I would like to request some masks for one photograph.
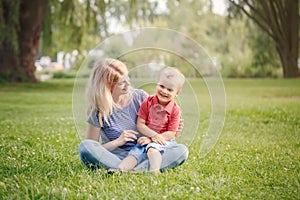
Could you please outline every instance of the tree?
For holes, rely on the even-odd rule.
[[[68,50],[81,47],[82,43],[82,38],[87,35],[97,35],[104,38],[110,35],[107,15],[110,19],[115,19],[123,24],[127,24],[134,25],[134,21],[138,18],[146,18],[151,20],[155,15],[154,11],[157,6],[157,2],[145,0],[140,1],[132,0],[116,1],[94,0],[95,1],[65,0],[0,0],[0,81],[17,82],[37,82],[35,75],[35,68],[34,63],[39,50],[39,43],[41,35],[43,36],[42,45],[44,52],[51,53],[53,49]]]
[[[34,74],[35,69],[34,62],[38,52],[39,39],[41,34],[47,4],[47,0],[33,0],[29,1],[23,0],[1,0],[0,3],[0,65],[0,79],[13,82],[25,81],[36,82]]]
[[[261,1],[243,0],[228,0],[229,2],[244,13],[250,18],[265,32],[271,37],[275,44],[277,52],[279,56],[283,70],[283,76],[286,78],[299,77],[299,71],[297,61],[298,61],[299,41],[299,16],[298,12],[299,6],[299,0],[265,0]]]

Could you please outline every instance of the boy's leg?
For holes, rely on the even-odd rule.
[[[131,149],[127,157],[122,160],[118,167],[121,171],[129,171],[134,169],[141,160],[144,154],[145,149],[146,148],[138,144]]]
[[[124,159],[121,162],[118,166],[121,171],[129,171],[133,169],[138,163],[137,159],[134,156],[130,155],[128,156]]]
[[[162,162],[162,156],[159,150],[156,149],[152,147],[150,147],[147,152],[147,154],[150,164],[150,172],[154,172],[156,174],[160,173],[160,169]]]
[[[168,144],[163,152],[161,152],[162,156],[162,162],[161,166],[160,171],[167,169],[171,169],[176,167],[182,164],[187,160],[188,156],[188,150],[186,146],[182,144],[178,144],[174,143],[176,144]],[[149,159],[147,159],[137,165],[134,169],[135,171],[142,172],[148,171],[149,161]]]

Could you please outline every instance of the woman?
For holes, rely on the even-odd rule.
[[[118,168],[119,163],[127,156],[130,149],[134,146],[139,135],[136,127],[137,113],[142,102],[148,95],[142,90],[131,88],[128,76],[128,70],[125,64],[118,60],[112,59],[106,59],[97,63],[94,68],[90,77],[87,89],[87,96],[89,104],[88,111],[88,126],[86,135],[86,139],[81,142],[79,146],[79,151],[80,157],[85,165],[92,169],[102,167],[107,168]],[[162,154],[162,160],[161,171],[167,168],[173,168],[183,163],[188,158],[188,150],[183,144],[175,144],[167,147]],[[133,169],[135,171],[148,171],[150,161],[146,160]],[[99,142],[101,137],[101,145]]]

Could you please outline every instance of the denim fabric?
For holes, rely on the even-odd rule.
[[[129,151],[128,155],[134,156],[137,160],[138,164],[140,163],[147,158],[146,151],[146,150],[145,146],[142,146],[138,144],[137,144]]]
[[[95,169],[100,167],[109,168],[118,168],[119,163],[128,155],[128,151],[123,151],[118,154],[114,154],[105,149],[100,143],[93,140],[83,140],[80,144],[78,148],[79,154],[82,161],[87,167],[91,169]],[[188,156],[188,150],[185,145],[181,144],[171,144],[167,146],[162,154],[162,163],[161,170],[169,168],[174,168],[184,163]],[[146,159],[143,161],[134,168],[134,171],[138,171],[140,172],[149,170],[149,163],[148,159]]]
[[[167,147],[168,146],[172,144],[176,144],[176,141],[173,139],[171,140],[166,141],[167,144],[165,145],[161,145],[154,142],[152,142],[147,145],[146,145],[145,149],[146,147],[146,153],[150,147],[154,148],[162,152],[163,152]]]
[[[133,156],[137,159],[138,163],[138,164],[145,160],[147,157],[147,152],[150,147],[154,148],[158,150],[162,153],[164,152],[167,146],[172,144],[176,144],[176,141],[173,139],[165,142],[167,143],[166,145],[162,145],[152,142],[144,146],[142,146],[138,144],[133,147],[129,152],[128,155],[132,155]]]

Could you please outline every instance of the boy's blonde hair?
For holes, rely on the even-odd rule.
[[[107,58],[96,63],[92,71],[87,87],[86,92],[88,103],[88,115],[90,116],[94,110],[97,110],[99,114],[99,118],[98,116],[101,128],[103,125],[102,117],[108,123],[108,117],[117,106],[114,102],[112,96],[112,91],[115,85],[122,77],[128,73],[128,69],[124,63],[120,61],[115,59]]]
[[[166,78],[171,80],[177,83],[177,86],[179,91],[181,90],[183,86],[185,81],[185,77],[184,76],[177,68],[173,67],[167,67],[163,69],[162,70],[160,74],[160,77],[159,78],[163,77],[167,77]]]

